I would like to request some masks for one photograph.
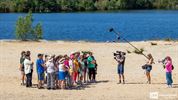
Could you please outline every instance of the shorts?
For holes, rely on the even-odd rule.
[[[58,80],[65,80],[66,74],[66,72],[61,72],[63,71],[59,72],[58,76]]]
[[[24,65],[21,69],[22,72],[24,72]]]
[[[44,73],[38,73],[38,80],[42,80],[40,81],[44,80]]]
[[[118,74],[124,74],[124,68],[122,64],[121,64],[119,65],[118,66],[118,70],[117,68]]]
[[[147,66],[146,68],[146,72],[151,72],[152,68],[152,66]]]

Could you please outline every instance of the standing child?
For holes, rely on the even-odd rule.
[[[45,67],[43,59],[43,54],[38,54],[38,58],[36,62],[37,71],[38,77],[38,89],[39,89],[43,88],[44,76]]]
[[[48,60],[46,63],[47,71],[47,89],[53,89],[54,91],[55,87],[55,67],[54,63],[53,58],[54,57],[50,56],[49,55]]]
[[[172,63],[172,59],[168,56],[166,57],[165,66],[166,76],[167,84],[169,88],[172,88],[172,82],[173,84],[172,75],[173,66]]]
[[[59,81],[59,86],[61,89],[65,89],[65,83],[66,71],[65,73],[66,69],[64,63],[65,59],[63,58],[61,58],[59,62],[59,77],[58,75]]]
[[[30,59],[30,55],[26,55],[24,62],[24,66],[26,77],[26,87],[32,87],[32,77],[33,67],[33,63]]]
[[[78,60],[78,55],[76,53],[73,61],[73,76],[74,84],[76,85],[77,84],[77,80],[79,68],[80,66]]]

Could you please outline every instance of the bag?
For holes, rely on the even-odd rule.
[[[146,64],[142,66],[142,69],[147,69],[148,65]]]
[[[172,70],[174,70],[174,66],[172,64]]]

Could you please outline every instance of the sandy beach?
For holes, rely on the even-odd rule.
[[[151,53],[155,59],[155,63],[151,72],[152,80],[152,84],[146,84],[146,77],[143,69],[140,67],[145,64],[146,60],[144,56],[132,53],[126,55],[125,72],[126,84],[117,84],[118,80],[117,69],[117,62],[113,58],[113,54],[116,50],[127,51],[135,51],[129,44],[125,43],[100,43],[78,42],[67,42],[57,41],[49,42],[45,41],[41,42],[21,42],[15,41],[9,42],[5,41],[1,41],[0,44],[0,90],[0,100],[62,100],[75,100],[73,99],[82,100],[150,100],[150,93],[157,92],[159,100],[178,100],[178,42],[155,41],[141,42],[132,42],[136,47],[140,48],[144,48],[144,53],[146,54]],[[51,54],[70,54],[71,51],[89,50],[93,52],[98,64],[97,83],[85,85],[76,89],[70,90],[52,90],[32,88],[28,88],[20,85],[20,71],[18,71],[20,54],[22,50],[30,50],[32,54],[31,57],[34,62],[36,61],[38,53]],[[174,83],[173,88],[167,88],[165,76],[165,71],[162,66],[162,65],[158,63],[158,59],[162,59],[168,55],[172,57],[175,69],[173,71],[173,79]],[[33,84],[37,84],[37,75],[36,70],[34,70],[33,77]],[[155,46],[151,45],[151,42],[158,43]]]

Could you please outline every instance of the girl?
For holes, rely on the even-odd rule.
[[[66,72],[66,68],[64,64],[65,59],[63,58],[61,58],[59,62],[59,67],[58,65],[59,70],[59,74],[58,79],[59,77],[58,81],[59,80],[58,82],[59,86],[61,89],[65,89],[65,82]]]
[[[78,59],[78,55],[76,54],[75,53],[75,57],[73,61],[73,76],[74,84],[77,84],[77,80],[79,68],[80,67],[77,57]]]
[[[150,73],[152,69],[152,65],[154,61],[154,60],[151,54],[146,55],[148,56],[148,60],[146,64],[147,68],[146,66],[146,76],[148,81],[147,82],[147,83],[151,84],[151,77]]]
[[[172,59],[168,56],[166,57],[165,66],[166,76],[167,84],[169,88],[172,88],[172,82],[173,84],[172,75],[172,68],[173,70]]]

